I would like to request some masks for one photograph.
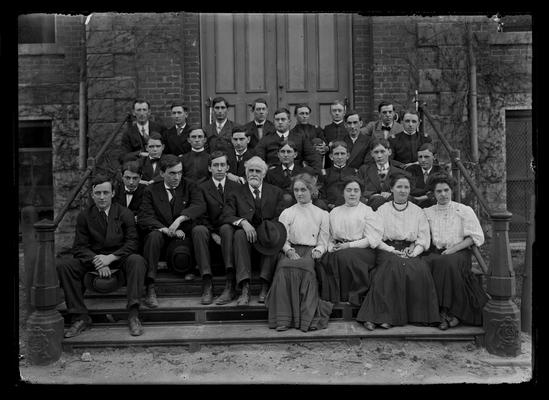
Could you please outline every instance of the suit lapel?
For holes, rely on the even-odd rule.
[[[208,180],[208,190],[211,196],[220,203],[223,204],[224,202],[222,197],[214,183],[212,179],[210,177]],[[228,180],[226,180],[225,191],[226,189]]]

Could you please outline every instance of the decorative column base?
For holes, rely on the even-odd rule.
[[[516,304],[509,300],[497,300],[491,299],[486,304],[483,311],[483,325],[485,332],[485,341],[486,349],[489,353],[506,357],[517,357],[521,352],[520,317],[520,312]]]
[[[27,357],[32,365],[48,365],[58,360],[62,353],[62,347],[60,338],[63,338],[64,321],[60,313],[56,309],[43,311],[39,310],[33,312],[28,319],[26,323],[28,336],[27,341]]]

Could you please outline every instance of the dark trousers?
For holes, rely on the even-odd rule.
[[[179,273],[183,273],[190,272],[194,267],[192,260],[191,245],[191,238],[187,236],[183,239],[171,238],[165,235],[159,231],[155,230],[147,234],[144,245],[143,254],[147,262],[148,267],[146,276],[149,281],[154,281],[157,275],[158,263],[164,254],[169,269]]]
[[[65,301],[67,308],[67,313],[71,315],[73,322],[79,319],[90,321],[87,308],[84,301],[84,293],[86,289],[83,282],[85,273],[96,270],[91,263],[84,263],[75,258],[67,257],[56,261],[56,267],[61,287],[63,288],[65,295]],[[140,255],[134,253],[127,257],[111,264],[110,269],[119,268],[124,272],[127,288],[126,295],[128,300],[127,307],[140,304],[140,299],[143,295],[145,274],[147,269],[145,259]]]
[[[234,234],[233,244],[234,250],[234,258],[236,269],[236,281],[238,285],[244,280],[251,279],[251,271],[252,267],[251,262],[252,256],[252,252],[257,252],[248,241],[244,229],[237,229]],[[272,279],[278,258],[278,254],[273,256],[266,256],[259,253],[260,277],[261,278],[270,283]]]
[[[211,232],[205,225],[197,225],[192,230],[192,239],[195,256],[201,276],[203,276],[207,274],[212,275],[210,246],[211,240]],[[228,224],[224,224],[219,227],[217,232],[221,238],[221,250],[225,271],[234,268],[233,257],[233,240],[234,228]]]

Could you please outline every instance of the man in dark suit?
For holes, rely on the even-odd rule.
[[[347,147],[347,142],[340,140],[332,143],[329,155],[330,159],[332,162],[332,166],[323,170],[322,174],[319,178],[320,188],[320,196],[326,203],[329,211],[335,207],[344,204],[345,201],[343,195],[343,177],[356,175],[357,169],[347,166],[347,162],[349,158],[349,153]]]
[[[164,127],[160,124],[150,121],[150,105],[146,100],[138,99],[133,102],[133,114],[136,120],[136,123],[131,125],[123,134],[121,141],[121,148],[120,161],[122,162],[129,159],[127,157],[145,157],[148,155],[145,148],[149,135],[153,132],[157,132],[163,135]]]
[[[403,174],[411,179],[411,175],[403,170],[392,165],[390,158],[391,150],[389,141],[385,139],[373,139],[371,146],[371,155],[375,163],[367,163],[358,169],[358,176],[365,182],[365,189],[362,195],[361,201],[371,207],[375,211],[382,204],[391,199],[392,194],[390,190],[390,176],[397,173]]]
[[[404,168],[417,163],[417,150],[425,143],[432,143],[432,138],[426,134],[420,134],[417,130],[419,123],[419,114],[414,110],[406,110],[403,115],[403,125],[404,129],[400,132],[396,134],[394,138],[389,139],[391,145],[394,164],[399,167]]]
[[[154,285],[157,273],[158,263],[163,253],[169,269],[185,275],[187,280],[195,279],[191,272],[194,268],[192,257],[191,229],[195,220],[205,212],[205,205],[202,200],[200,191],[195,183],[182,177],[183,168],[180,159],[174,155],[165,155],[161,161],[161,175],[164,181],[152,183],[145,190],[141,207],[137,220],[138,224],[145,234],[144,256],[148,264],[148,271],[145,281],[147,289],[145,304],[151,307],[158,307]]]
[[[418,150],[418,164],[414,164],[409,166],[406,171],[411,174],[414,180],[413,184],[414,188],[410,193],[410,195],[421,208],[426,208],[436,204],[436,200],[433,194],[428,187],[428,178],[435,173],[442,171],[442,168],[438,165],[434,165],[434,161],[435,151],[432,143],[424,143]]]
[[[243,127],[234,125],[232,135],[232,144],[234,150],[227,153],[229,169],[227,176],[231,181],[243,184],[245,183],[245,170],[244,165],[247,160],[256,155],[255,151],[249,148],[250,139],[250,132],[245,130]]]
[[[292,140],[280,142],[278,153],[280,164],[277,165],[269,169],[265,178],[265,182],[281,188],[284,193],[284,199],[287,207],[288,207],[296,203],[291,186],[292,180],[293,177],[303,172],[307,172],[314,176],[315,172],[310,167],[303,167],[295,163],[294,161],[297,155],[296,145]]]
[[[294,113],[296,120],[296,125],[292,128],[290,132],[302,133],[311,144],[316,152],[318,153],[321,160],[321,165],[323,168],[325,161],[324,159],[328,149],[325,139],[323,130],[319,127],[310,123],[309,121],[311,112],[311,108],[306,104],[298,104],[295,108]]]
[[[203,129],[206,136],[207,142],[205,146],[208,153],[215,151],[224,151],[228,152],[232,148],[231,139],[232,130],[234,125],[234,122],[228,119],[227,116],[229,104],[223,97],[217,97],[212,100],[212,105],[215,119],[213,123],[209,124]]]
[[[237,190],[231,193],[227,198],[221,219],[222,223],[229,223],[240,229],[235,230],[233,243],[234,253],[234,261],[236,268],[236,282],[242,289],[236,305],[248,305],[250,298],[250,291],[249,284],[251,277],[252,244],[257,240],[256,228],[260,225],[263,220],[274,220],[278,218],[284,207],[283,194],[282,190],[277,187],[264,182],[264,178],[267,172],[267,165],[261,158],[254,156],[245,163],[247,184],[239,186]],[[258,255],[254,248],[255,255],[259,257],[261,285],[261,290],[258,301],[264,303],[267,292],[271,283],[278,255],[272,256]]]
[[[199,128],[195,128],[189,133],[188,140],[191,146],[191,151],[184,154],[180,157],[183,167],[183,176],[197,184],[199,184],[208,179],[209,175],[208,169],[209,155],[205,148],[206,138],[203,130]]]
[[[370,143],[370,139],[366,136],[360,134],[360,129],[362,126],[362,120],[358,112],[350,109],[344,117],[344,123],[348,133],[341,138],[347,145],[349,153],[349,158],[347,162],[347,166],[358,169],[366,162],[368,155]]]
[[[74,337],[91,326],[91,320],[84,302],[84,277],[87,272],[94,271],[102,278],[110,278],[114,268],[119,268],[124,275],[127,287],[126,296],[129,315],[128,322],[131,335],[138,336],[142,334],[143,330],[138,313],[147,266],[144,258],[137,254],[138,238],[133,214],[126,208],[112,201],[114,194],[112,181],[105,176],[98,176],[93,179],[91,185],[94,204],[78,214],[72,258],[61,259],[56,263],[56,267],[60,283],[64,291],[67,311],[71,316],[72,324],[65,334],[65,337]]]
[[[251,106],[254,116],[253,120],[245,124],[244,128],[249,135],[250,139],[249,148],[253,149],[262,138],[266,135],[276,131],[274,124],[271,121],[267,120],[268,110],[268,106],[266,100],[258,97]]]
[[[255,149],[256,154],[264,160],[269,167],[273,165],[279,164],[278,154],[278,150],[280,142],[287,140],[293,141],[297,148],[298,153],[295,162],[300,165],[304,162],[315,171],[316,174],[320,173],[321,167],[320,157],[315,151],[311,144],[302,134],[289,131],[290,123],[290,112],[285,108],[281,108],[275,111],[274,117],[276,132],[268,134],[261,139]]]
[[[154,132],[149,136],[146,147],[148,155],[142,159],[142,183],[146,185],[162,180],[160,173],[160,161],[165,147],[163,141],[163,137],[158,133]]]
[[[345,104],[340,100],[335,100],[330,106],[330,112],[332,117],[332,121],[329,125],[324,126],[323,131],[324,138],[328,146],[333,142],[346,135],[347,131],[344,126]]]
[[[188,108],[183,102],[176,102],[171,105],[171,115],[175,125],[164,132],[164,141],[165,147],[164,154],[173,154],[177,156],[180,156],[190,151],[191,147],[188,141],[188,135],[192,129],[187,122],[188,114]]]
[[[136,160],[126,161],[122,167],[122,181],[115,190],[113,202],[121,205],[129,209],[133,212],[134,216],[136,217],[142,201],[144,190],[147,186],[140,183],[142,174],[142,166],[140,162]]]
[[[199,185],[203,201],[206,206],[206,213],[197,221],[197,225],[192,230],[192,238],[195,256],[203,282],[202,304],[211,304],[213,300],[213,293],[211,259],[211,251],[219,252],[220,247],[226,275],[226,283],[224,291],[216,300],[216,304],[227,304],[236,298],[235,281],[235,275],[233,259],[233,237],[234,227],[230,224],[222,223],[220,219],[226,199],[232,192],[236,191],[240,184],[230,181],[227,177],[228,166],[226,153],[217,151],[210,155],[208,168],[212,177]],[[217,245],[211,247],[212,240]]]
[[[395,113],[394,106],[391,102],[385,101],[381,101],[378,105],[378,109],[379,119],[376,121],[371,121],[363,128],[361,133],[364,134],[370,138],[370,140],[383,138],[385,139],[394,138],[395,135],[403,130],[403,126],[395,120]]]

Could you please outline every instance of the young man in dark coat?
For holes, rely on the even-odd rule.
[[[208,153],[219,150],[228,152],[232,148],[231,139],[231,135],[234,124],[235,123],[227,118],[228,112],[229,104],[225,98],[221,97],[217,97],[212,100],[212,106],[214,115],[214,119],[213,123],[206,125],[203,130],[206,136],[206,141],[205,148]]]
[[[370,140],[367,136],[360,134],[360,129],[362,126],[362,120],[360,114],[354,110],[349,110],[344,118],[344,123],[347,130],[347,134],[341,138],[347,145],[349,153],[349,158],[347,162],[347,166],[357,169],[361,167],[366,161],[369,155]]]
[[[133,104],[132,112],[135,118],[135,123],[130,126],[123,134],[121,141],[121,148],[120,161],[123,162],[129,158],[142,157],[147,157],[146,147],[145,149],[148,138],[152,132],[156,132],[163,134],[164,130],[164,126],[155,122],[150,120],[150,103],[142,99],[136,99]]]
[[[438,165],[434,164],[435,151],[432,143],[425,143],[418,149],[418,164],[414,164],[409,166],[406,171],[411,174],[414,179],[414,189],[410,191],[410,195],[421,208],[426,208],[436,204],[437,202],[432,191],[429,190],[428,183],[428,178],[438,172],[442,171],[442,168]]]
[[[229,169],[227,175],[228,179],[234,182],[245,184],[245,169],[244,165],[247,160],[256,155],[255,151],[249,148],[250,139],[250,132],[245,130],[242,126],[234,126],[232,134],[232,144],[234,150],[227,153]]]
[[[164,132],[164,141],[165,147],[164,154],[172,154],[180,157],[191,150],[191,146],[187,139],[192,127],[187,123],[188,113],[188,108],[183,102],[176,102],[171,105],[171,115],[175,125]]]
[[[134,215],[136,217],[142,201],[143,195],[146,185],[140,183],[142,175],[142,166],[140,162],[136,160],[125,161],[121,169],[122,173],[122,181],[118,184],[114,194],[113,201],[129,209]]]
[[[208,170],[209,153],[206,151],[205,146],[206,138],[203,130],[199,128],[195,128],[189,133],[188,140],[191,146],[191,150],[180,157],[183,168],[183,176],[188,179],[198,184],[208,179],[209,175]]]
[[[133,214],[130,210],[112,201],[114,194],[112,181],[105,176],[96,176],[91,183],[93,204],[85,210],[80,212],[77,218],[72,258],[60,259],[56,264],[60,284],[64,291],[67,311],[71,318],[72,325],[65,333],[64,337],[74,337],[91,326],[91,321],[84,300],[84,276],[91,271],[95,271],[100,278],[110,278],[115,268],[120,269],[125,277],[129,328],[131,335],[138,336],[142,334],[143,330],[138,314],[147,266],[145,259],[140,255],[136,254],[138,246],[138,238]]]
[[[268,106],[266,100],[261,98],[255,99],[251,106],[254,116],[253,120],[244,125],[244,127],[250,138],[249,148],[253,149],[263,137],[276,131],[274,124],[271,121],[267,120],[268,112]]]
[[[159,133],[154,132],[149,136],[146,147],[148,156],[141,159],[142,165],[142,178],[141,183],[148,185],[154,182],[160,181],[163,179],[160,175],[160,160],[163,154],[164,148],[165,150],[164,140]]]
[[[321,167],[324,168],[325,162],[325,156],[329,148],[325,140],[323,130],[319,127],[309,122],[311,111],[310,107],[306,104],[298,104],[295,108],[294,114],[296,118],[296,125],[289,131],[303,134],[312,145],[314,149],[318,154],[321,160]]]
[[[195,256],[203,282],[202,304],[211,304],[213,300],[213,292],[211,258],[211,251],[221,252],[226,274],[226,283],[224,291],[216,300],[216,304],[227,304],[236,298],[235,281],[235,273],[233,259],[233,238],[234,226],[221,222],[221,217],[226,200],[231,194],[237,190],[240,184],[230,181],[227,177],[228,166],[226,152],[216,151],[210,155],[208,170],[212,177],[199,185],[201,191],[202,199],[206,206],[206,213],[197,220],[197,225],[192,228],[192,238]],[[215,245],[211,246],[213,241]]]
[[[138,224],[146,236],[143,253],[148,265],[148,270],[146,281],[147,290],[145,304],[150,307],[158,307],[154,286],[159,260],[164,253],[168,268],[178,273],[184,274],[187,280],[195,279],[191,272],[195,269],[192,256],[191,230],[195,220],[205,212],[205,205],[202,200],[200,191],[195,183],[182,177],[183,168],[180,159],[173,155],[165,155],[161,161],[161,175],[163,180],[149,185],[145,190],[142,204],[137,219]]]
[[[280,163],[278,157],[278,150],[280,142],[290,140],[294,142],[298,150],[298,154],[295,162],[300,165],[304,162],[315,171],[316,174],[320,173],[321,167],[320,157],[315,151],[312,145],[302,134],[294,132],[290,132],[290,112],[285,108],[281,108],[275,111],[274,117],[276,132],[268,134],[261,139],[255,149],[256,154],[264,160],[269,167]]]
[[[346,142],[340,140],[332,143],[329,157],[332,163],[332,166],[324,170],[319,178],[320,190],[320,196],[325,202],[329,211],[337,206],[343,205],[345,201],[343,195],[343,178],[347,176],[356,175],[358,171],[354,168],[347,166],[347,162],[349,158],[349,154]]]
[[[419,118],[418,112],[414,110],[406,110],[403,115],[403,130],[395,135],[395,137],[388,139],[391,145],[393,162],[398,167],[404,169],[413,164],[417,164],[417,153],[419,148],[425,143],[432,143],[432,138],[426,134],[421,134],[418,132]]]
[[[234,261],[236,269],[236,282],[242,289],[236,305],[248,305],[250,298],[250,290],[249,285],[251,277],[252,244],[257,240],[256,228],[265,220],[277,220],[284,207],[283,191],[279,188],[263,181],[267,172],[267,165],[261,158],[254,156],[245,163],[247,184],[239,186],[237,190],[227,197],[221,220],[224,223],[231,224],[237,228],[234,234],[233,244],[234,254]],[[259,256],[261,287],[258,301],[263,303],[273,277],[278,255],[270,256],[255,254]]]

